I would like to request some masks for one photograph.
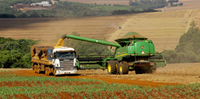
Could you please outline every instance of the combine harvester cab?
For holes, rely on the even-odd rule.
[[[72,48],[60,46],[32,46],[31,49],[31,54],[32,60],[31,58],[32,64],[32,68],[35,72],[36,73],[45,72],[45,75],[49,76],[52,73],[55,77],[56,75],[69,74],[75,74],[77,73],[77,69],[76,62],[77,61],[75,56],[76,56],[75,50]]]
[[[155,52],[155,48],[153,43],[151,40],[147,40],[147,38],[143,37],[142,36],[138,34],[133,32],[129,32],[124,37],[114,40],[119,43],[118,44],[101,40],[99,40],[88,38],[87,38],[71,35],[66,34],[62,37],[66,36],[66,38],[69,38],[84,41],[96,43],[105,45],[112,46],[116,47],[115,54],[114,56],[110,55],[106,55],[106,57],[99,56],[99,57],[88,56],[88,58],[84,58],[81,56],[78,57],[79,64],[95,64],[95,63],[100,65],[99,69],[107,69],[109,74],[128,74],[129,71],[131,71],[135,70],[136,74],[151,73],[152,73],[157,70],[155,69],[158,67],[163,67],[166,65],[166,61],[161,53],[160,55],[162,55],[161,57],[157,57]],[[97,69],[98,67],[93,66],[89,68],[84,68],[88,66],[80,66],[80,69]]]

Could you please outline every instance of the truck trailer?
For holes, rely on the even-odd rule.
[[[53,74],[54,76],[58,75],[67,74],[76,74],[77,72],[77,64],[76,53],[74,49],[72,48],[61,46],[31,46],[31,54],[32,68],[35,72],[36,73],[45,72],[45,75],[50,76],[48,75]],[[59,45],[58,43],[57,45]]]

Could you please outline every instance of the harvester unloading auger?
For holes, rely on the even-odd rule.
[[[156,55],[155,50],[154,44],[151,40],[147,40],[147,38],[143,37],[142,36],[138,34],[133,32],[129,32],[123,37],[115,40],[117,43],[108,42],[106,41],[88,38],[77,36],[66,34],[63,35],[57,44],[58,45],[62,45],[63,41],[65,38],[69,38],[84,41],[96,43],[116,47],[115,54],[114,56],[110,55],[106,55],[106,57],[98,56],[79,56],[77,59],[77,63],[78,69],[98,69],[98,68],[103,69],[107,69],[109,74],[128,74],[129,71],[135,70],[136,74],[151,73],[155,71],[157,67],[163,67],[166,65],[166,61],[161,53],[158,54],[160,55]],[[101,65],[99,67],[94,65],[92,65],[88,68],[88,64],[97,64]]]

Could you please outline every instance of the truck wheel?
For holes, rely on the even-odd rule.
[[[57,70],[53,69],[53,74],[56,78],[56,71]]]
[[[128,64],[128,63],[123,61],[122,63],[121,61],[118,67],[119,72],[118,70],[119,74],[123,75],[124,74],[128,74],[129,69]]]
[[[37,65],[37,70],[36,70],[39,75],[40,71],[40,64]]]
[[[36,74],[37,72],[37,66],[38,65],[34,64],[34,70]]]
[[[47,66],[45,69],[45,75],[49,76],[49,68]]]
[[[107,71],[108,69],[108,74],[116,74],[117,70],[117,65],[116,61],[114,61],[112,60],[108,62],[108,63],[107,69],[108,67]]]
[[[32,63],[32,70],[34,70],[35,66],[34,67],[34,63]]]

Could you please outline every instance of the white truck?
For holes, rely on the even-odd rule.
[[[60,46],[31,46],[31,54],[32,68],[35,72],[36,73],[45,72],[45,75],[50,76],[48,75],[53,74],[54,76],[58,75],[67,74],[76,74],[77,72],[77,64],[76,53],[74,49],[72,48]]]

